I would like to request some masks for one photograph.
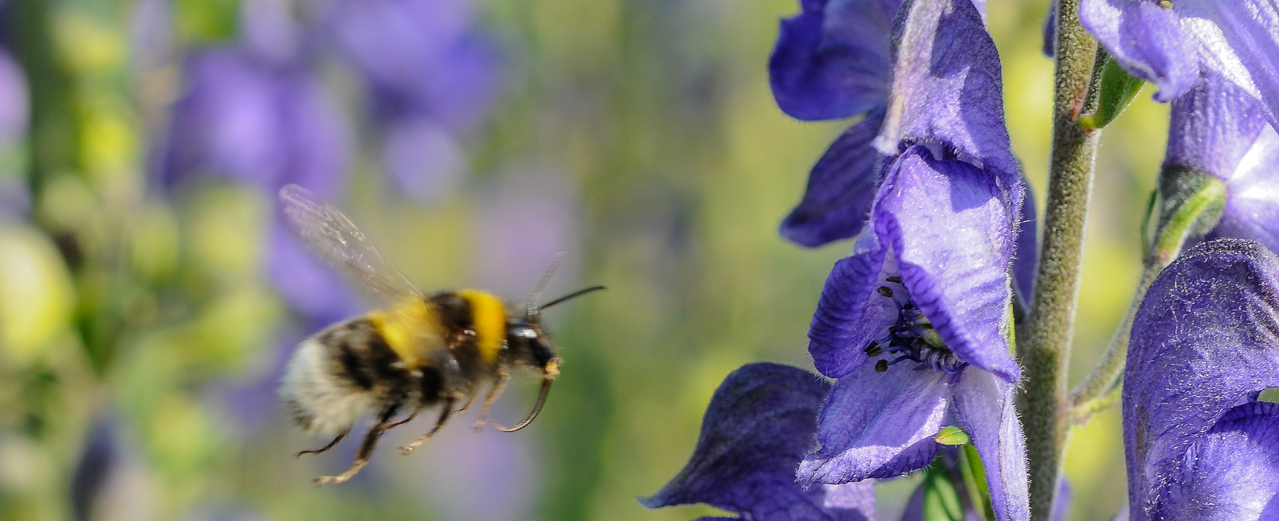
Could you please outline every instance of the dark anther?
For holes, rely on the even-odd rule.
[[[881,295],[885,297],[891,298],[893,295],[893,291],[889,288],[885,286],[880,286],[877,291]]]
[[[887,360],[880,359],[875,366],[875,371],[879,373],[883,373],[888,370],[889,364]]]
[[[893,276],[888,276],[885,280],[890,283],[894,283],[898,284],[902,283],[902,279],[901,276],[897,275],[891,275]]]
[[[865,349],[864,351],[868,356],[873,357],[880,355],[883,351],[877,341],[872,341]]]

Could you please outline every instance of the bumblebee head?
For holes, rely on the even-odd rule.
[[[520,317],[514,317],[508,320],[506,332],[507,349],[508,355],[514,364],[534,367],[543,371],[544,375],[548,376],[552,373],[558,374],[558,367],[551,367],[556,357],[550,339],[542,329],[541,322],[536,313],[530,313]]]
[[[588,293],[603,289],[603,286],[593,286],[553,300],[539,308],[535,305],[542,284],[534,295],[524,315],[510,318],[507,322],[507,355],[511,363],[539,368],[543,376],[542,384],[537,401],[529,415],[517,425],[509,428],[493,425],[496,429],[505,432],[514,432],[527,426],[535,419],[544,404],[552,383],[559,375],[560,359],[556,356],[549,338],[542,329],[539,311]]]

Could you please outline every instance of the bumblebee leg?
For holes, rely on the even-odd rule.
[[[323,447],[315,450],[305,450],[300,452],[295,456],[300,457],[304,455],[319,454],[326,452],[335,446],[346,437],[350,430],[346,430],[337,435],[333,440]]]
[[[400,406],[400,403],[395,403],[386,410],[380,417],[379,422],[372,427],[366,435],[357,454],[355,461],[349,469],[341,474],[334,476],[321,476],[314,481],[318,484],[338,484],[346,482],[357,474],[368,462],[372,452],[382,434],[390,427],[389,420],[394,417]]]
[[[504,390],[509,380],[510,373],[502,372],[486,397],[480,413],[480,418],[473,426],[473,430],[480,431],[489,421],[489,412],[492,405]]]
[[[418,414],[419,411],[415,411],[404,419],[387,425],[385,428],[387,430],[403,425],[410,422],[414,420]]]
[[[404,455],[408,455],[414,450],[422,445],[440,430],[445,424],[453,413],[453,409],[456,399],[452,397],[448,397],[444,402],[436,425],[427,434],[407,445],[401,448]]]
[[[471,394],[468,399],[466,403],[460,408],[453,412],[460,414],[463,413],[469,409],[469,408],[474,402],[477,395],[475,394]]]

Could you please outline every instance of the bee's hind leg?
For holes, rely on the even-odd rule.
[[[403,425],[410,422],[414,420],[418,414],[419,410],[415,410],[414,412],[404,419],[387,425],[384,430],[387,430]]]
[[[384,411],[379,417],[379,422],[373,426],[365,436],[354,462],[348,470],[336,476],[321,476],[314,481],[318,484],[338,484],[346,482],[357,474],[368,462],[373,450],[382,434],[393,425],[389,422],[395,415],[401,404],[396,403]]]
[[[407,445],[401,448],[404,455],[408,455],[414,450],[422,445],[427,441],[441,429],[449,419],[454,412],[453,408],[456,402],[455,397],[449,397],[444,400],[441,408],[441,412],[436,424],[427,434]]]
[[[349,434],[349,429],[340,433],[330,442],[321,448],[312,450],[305,450],[297,453],[296,457],[300,457],[304,455],[319,454],[326,452],[335,446],[345,438]]]

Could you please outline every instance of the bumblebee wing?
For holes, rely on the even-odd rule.
[[[342,275],[350,286],[378,304],[391,304],[406,296],[421,295],[420,291],[399,270],[394,267],[344,213],[332,206],[320,201],[315,194],[297,185],[288,184],[279,191],[281,207],[289,229],[316,254]]]

